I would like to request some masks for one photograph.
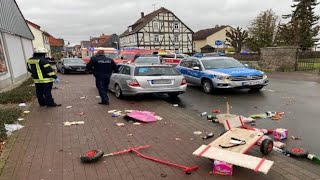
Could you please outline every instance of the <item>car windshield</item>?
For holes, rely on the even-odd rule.
[[[203,59],[201,60],[205,69],[219,69],[236,68],[244,68],[245,66],[235,59],[231,58],[223,58],[219,59]]]
[[[105,56],[109,58],[114,59],[118,58],[118,54],[116,53],[105,53]]]
[[[135,76],[176,76],[181,74],[174,68],[172,67],[157,67],[154,66],[150,67],[139,67],[135,68]]]
[[[124,54],[122,55],[123,59],[134,59],[135,55],[136,54]]]
[[[82,59],[76,58],[72,59],[64,59],[63,63],[64,61],[64,64],[85,64],[85,63]]]
[[[151,64],[155,64],[159,63],[158,57],[141,57],[137,58],[134,62],[134,63],[139,64],[144,64],[146,63]]]

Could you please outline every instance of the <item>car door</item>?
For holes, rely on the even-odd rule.
[[[114,91],[114,89],[115,85],[119,78],[119,75],[122,71],[123,67],[122,65],[119,69],[118,67],[118,73],[112,73],[110,80],[109,87],[110,90],[113,91]]]
[[[61,59],[60,62],[57,63],[57,70],[61,71],[63,62],[64,59]]]
[[[176,69],[182,74],[185,76],[187,82],[190,82],[190,70],[192,69],[190,69],[192,61],[193,60],[185,59],[184,59]]]
[[[129,88],[127,80],[131,80],[132,79],[131,74],[131,68],[129,66],[125,65],[123,65],[121,71],[117,76],[118,76],[117,78],[117,82],[122,90],[123,91],[129,90],[127,89]]]
[[[190,83],[194,84],[199,85],[201,84],[202,70],[201,64],[200,64],[199,60],[195,59],[194,58],[191,62],[191,67],[189,69],[189,78]],[[195,69],[197,66],[198,70]]]

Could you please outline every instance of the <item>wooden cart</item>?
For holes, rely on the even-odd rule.
[[[273,162],[265,159],[247,155],[244,154],[255,145],[260,141],[264,134],[262,132],[250,130],[239,128],[232,128],[223,134],[218,138],[209,144],[200,146],[193,154],[199,157],[205,157],[210,159],[223,161],[238,166],[247,168],[267,174],[273,164]],[[269,139],[266,139],[261,142],[260,148],[261,152],[265,155],[269,154],[273,148],[273,141]],[[241,142],[241,144],[237,145],[230,143],[231,140],[237,140]]]

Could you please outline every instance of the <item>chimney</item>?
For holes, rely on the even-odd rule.
[[[144,12],[141,12],[141,18],[145,17],[144,16]]]

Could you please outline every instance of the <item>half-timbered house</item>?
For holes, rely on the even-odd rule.
[[[142,11],[141,18],[133,24],[129,26],[127,30],[120,36],[120,44],[122,48],[129,47],[140,47],[148,49],[155,49],[172,50],[181,53],[193,53],[193,41],[192,39],[193,31],[184,23],[171,11],[163,7],[151,13],[146,15]]]

